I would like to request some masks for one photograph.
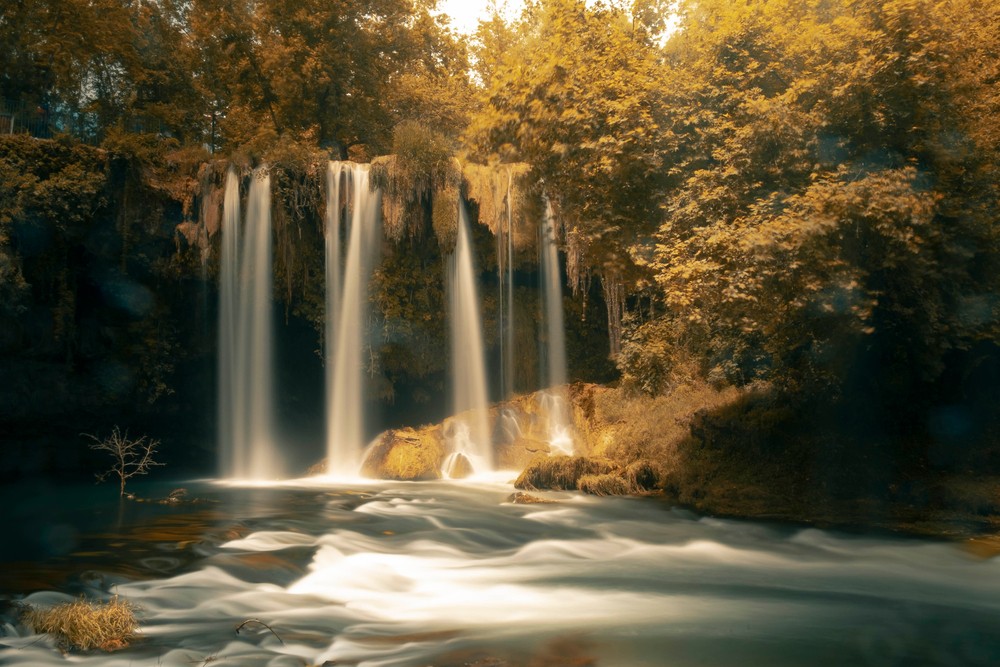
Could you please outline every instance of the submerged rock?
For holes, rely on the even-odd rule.
[[[446,454],[440,427],[432,426],[419,429],[407,428],[391,429],[382,433],[369,451],[362,465],[362,475],[369,477],[406,481],[420,481],[441,479],[441,467]]]
[[[518,491],[507,497],[506,502],[514,504],[555,504],[557,501],[546,499],[520,491]]]
[[[475,472],[472,463],[466,455],[461,453],[457,453],[449,455],[445,462],[443,473],[450,479],[464,479],[470,476]]]

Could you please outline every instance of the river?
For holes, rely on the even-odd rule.
[[[210,666],[284,667],[330,665],[439,667],[586,666],[616,667],[932,665],[1000,665],[1000,558],[981,559],[954,543],[698,516],[650,498],[596,498],[573,493],[542,494],[554,503],[525,505],[506,502],[513,489],[502,481],[421,483],[355,482],[336,484],[308,480],[271,486],[240,486],[207,481],[187,482],[183,503],[116,502],[108,487],[5,489],[9,533],[1,550],[0,665],[133,667]],[[138,606],[142,633],[131,647],[115,653],[61,655],[50,639],[36,635],[18,621],[17,603],[44,606],[85,596],[106,598],[115,593]],[[167,485],[133,485],[144,498],[166,497]]]

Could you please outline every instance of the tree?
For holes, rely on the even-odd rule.
[[[211,122],[205,122],[209,110],[207,102],[196,84],[195,70],[203,65],[189,35],[190,3],[183,0],[160,0],[154,3],[136,3],[132,13],[135,60],[130,76],[134,90],[129,102],[129,109],[139,117],[140,122],[133,124],[135,130],[165,134],[175,137],[182,143],[196,145],[210,142]]]
[[[632,329],[626,372],[644,386],[662,386],[663,369],[643,358],[643,349],[666,361],[696,357],[704,375],[740,384],[761,378],[800,388],[852,388],[856,396],[875,397],[898,415],[926,404],[950,357],[983,341],[996,340],[997,244],[996,119],[982,110],[995,108],[996,36],[970,19],[978,2],[936,3],[909,0],[805,3],[776,0],[736,3],[705,1],[685,4],[683,29],[666,47],[671,69],[671,106],[678,146],[676,186],[663,201],[665,215],[651,262],[659,289],[661,315]],[[996,11],[983,11],[987,24],[996,25]]]
[[[602,277],[613,353],[621,324],[624,284],[635,285],[648,277],[632,256],[636,248],[647,243],[661,217],[659,205],[670,176],[672,135],[665,123],[668,114],[658,51],[646,29],[636,29],[641,22],[619,6],[578,0],[547,0],[529,7],[514,37],[498,25],[496,17],[480,26],[481,55],[494,44],[506,48],[506,53],[481,60],[484,106],[473,120],[466,139],[475,157],[484,162],[519,161],[530,163],[564,226],[571,282],[581,288],[592,273]]]
[[[164,465],[154,459],[160,442],[145,435],[137,439],[129,439],[127,431],[122,433],[116,424],[110,436],[102,440],[91,434],[83,435],[93,441],[89,446],[90,449],[108,453],[114,460],[113,466],[106,471],[97,475],[98,481],[103,481],[109,477],[117,477],[120,484],[120,495],[124,497],[126,480],[138,475],[146,475],[151,467]]]
[[[41,0],[37,2],[18,1],[6,4],[0,16],[0,96],[31,104],[58,116],[66,123],[75,124],[74,132],[94,131],[82,123],[81,114],[94,114],[98,124],[103,127],[118,121],[131,98],[132,88],[130,76],[136,62],[133,40],[134,28],[127,4],[117,0]]]
[[[389,149],[393,126],[409,117],[427,112],[441,129],[456,132],[464,122],[465,51],[430,11],[431,1],[371,0],[356,2],[266,0],[231,3],[217,0],[194,0],[190,14],[191,42],[201,57],[193,76],[220,122],[220,131],[230,146],[269,147],[284,133],[305,144],[328,149],[346,158],[350,148],[369,146],[369,156]]]

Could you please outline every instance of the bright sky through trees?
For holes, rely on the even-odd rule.
[[[464,34],[472,34],[476,29],[479,20],[487,18],[491,0],[441,0],[438,4],[438,9],[441,13],[446,14],[450,17],[452,27],[457,31]],[[522,0],[509,0],[505,3],[501,2],[497,3],[507,18],[513,18],[521,9],[523,5]]]

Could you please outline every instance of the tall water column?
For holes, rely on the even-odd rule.
[[[237,422],[235,389],[240,379],[237,372],[239,355],[237,350],[239,282],[240,204],[239,180],[234,169],[230,168],[227,173],[224,195],[223,217],[221,230],[218,349],[218,433],[219,447],[218,451],[220,475],[234,476],[237,459],[236,431],[241,429]]]
[[[504,200],[504,212],[497,229],[498,291],[498,313],[500,364],[500,400],[507,400],[514,392],[515,360],[514,353],[514,341],[515,323],[513,317],[514,308],[513,301],[513,267],[514,263],[513,242],[513,203],[512,199],[513,173],[508,168],[506,190]]]
[[[270,176],[265,165],[254,172],[251,181],[245,222],[241,231],[239,180],[231,168],[227,175],[223,217],[220,265],[219,352],[219,449],[221,474],[230,478],[263,480],[282,476],[283,463],[276,446],[273,424],[272,284],[273,276],[272,260]]]
[[[562,454],[573,454],[573,444],[569,432],[569,405],[566,390],[567,374],[561,276],[556,239],[556,224],[551,205],[546,199],[545,213],[540,232],[540,258],[543,286],[544,320],[546,328],[546,373],[545,384],[549,389],[542,395],[547,403],[545,412],[548,416],[549,445]]]
[[[347,162],[331,162],[328,168],[328,198],[326,226],[327,297],[326,344],[327,436],[327,475],[342,477],[355,476],[358,472],[365,443],[364,386],[364,364],[369,304],[368,286],[377,256],[380,239],[379,214],[381,203],[380,192],[370,189],[370,166]],[[346,259],[341,257],[340,243],[342,203],[345,199],[349,204]]]
[[[547,386],[558,387],[566,384],[567,379],[562,286],[556,239],[555,221],[551,205],[546,201],[544,218],[541,233],[541,267],[544,286],[543,293],[547,339]]]
[[[489,426],[487,387],[483,340],[477,283],[468,217],[464,203],[459,201],[457,238],[455,250],[448,262],[448,286],[453,389],[453,418],[450,432],[446,433],[454,455],[463,454],[477,473],[493,469],[492,445]]]

